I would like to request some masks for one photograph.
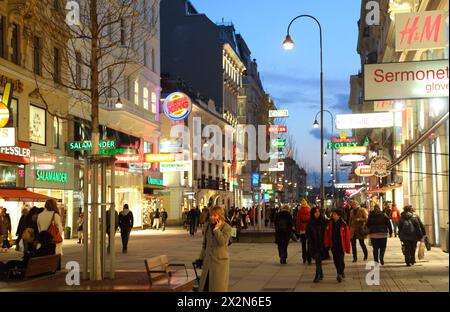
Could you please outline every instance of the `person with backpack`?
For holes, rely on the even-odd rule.
[[[122,251],[123,253],[127,253],[128,242],[130,237],[131,229],[133,228],[134,222],[133,214],[129,209],[129,208],[128,204],[125,204],[123,209],[122,211],[119,215],[119,225],[121,233],[122,243],[122,247],[123,245]]]
[[[386,249],[388,233],[392,238],[392,228],[391,223],[387,215],[381,211],[379,204],[375,204],[373,207],[373,211],[369,213],[368,221],[366,225],[369,230],[369,235],[372,244],[374,261],[384,266],[384,256]]]
[[[288,245],[292,235],[293,229],[293,221],[292,216],[287,205],[284,205],[281,211],[275,215],[274,219],[275,231],[275,242],[278,246],[278,250],[280,259],[280,264],[286,264],[288,255],[287,251]]]
[[[361,247],[363,251],[364,257],[364,261],[366,261],[368,257],[368,253],[367,248],[364,241],[368,233],[366,231],[366,223],[368,218],[368,214],[366,208],[361,208],[356,200],[351,201],[350,221],[349,224],[350,230],[352,250],[353,258],[353,262],[357,262],[357,250],[356,241],[358,240]]]
[[[392,223],[394,236],[397,237],[398,233],[398,228],[400,217],[400,212],[398,209],[396,204],[394,202],[392,205],[392,209],[390,213],[389,217]]]
[[[402,243],[402,248],[405,258],[405,262],[408,267],[415,264],[415,254],[417,246],[417,242],[421,240],[426,234],[425,228],[422,222],[419,217],[415,214],[413,209],[411,205],[409,205],[404,207],[404,210],[401,214],[399,222],[399,236]]]
[[[231,227],[226,221],[224,209],[218,205],[214,207],[210,208],[209,222],[205,222],[205,229],[200,257],[195,262],[197,267],[203,268],[199,284],[199,292],[224,292],[228,291],[229,283],[229,262],[230,264],[228,246],[230,245],[231,233]]]
[[[300,237],[301,241],[302,255],[303,264],[306,264],[307,261],[310,266],[312,261],[307,242],[306,228],[310,219],[311,209],[305,199],[303,199],[297,214],[297,219],[296,228],[297,232]]]
[[[332,212],[331,219],[328,223],[325,229],[324,238],[324,246],[330,248],[333,254],[333,258],[337,273],[337,280],[340,284],[344,278],[345,280],[345,260],[344,262],[345,254],[350,254],[350,232],[349,227],[342,218],[343,213],[341,209],[333,209]]]
[[[316,283],[323,279],[322,261],[325,255],[324,242],[324,233],[327,222],[324,216],[323,216],[317,207],[312,208],[310,213],[311,217],[308,223],[306,230],[308,245],[309,252],[311,256],[315,261],[316,267],[316,272],[315,277],[313,282]]]

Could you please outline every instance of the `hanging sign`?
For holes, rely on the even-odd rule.
[[[370,165],[372,171],[374,175],[380,178],[382,178],[387,176],[392,172],[387,168],[391,165],[391,161],[388,157],[384,156],[378,156],[376,157],[375,157],[371,160]]]
[[[190,113],[192,109],[192,103],[190,98],[186,94],[179,92],[174,92],[167,96],[163,104],[164,113],[165,113],[167,117],[175,121],[179,121],[185,119]]]
[[[340,154],[363,154],[367,153],[367,147],[365,146],[351,146],[347,147],[340,147],[337,153]]]
[[[282,126],[272,125],[270,126],[269,127],[269,132],[272,133],[285,133],[287,132],[287,128],[286,126]]]
[[[363,166],[361,166],[356,168],[355,170],[355,174],[358,176],[363,177],[369,177],[373,176],[373,172],[372,171],[371,166],[367,165]]]
[[[179,161],[175,162],[162,162],[160,165],[160,172],[176,172],[191,171],[192,169],[192,161]]]
[[[337,129],[351,129],[374,128],[381,128],[392,127],[394,124],[394,116],[392,112],[385,113],[380,113],[358,114],[341,114],[336,116],[336,125]]]
[[[289,115],[288,110],[269,110],[269,118],[280,118],[289,117]]]
[[[149,163],[156,162],[174,162],[175,160],[175,154],[145,154],[145,162]]]

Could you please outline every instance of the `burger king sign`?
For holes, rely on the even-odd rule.
[[[192,109],[192,103],[190,99],[186,94],[180,92],[176,92],[169,95],[165,100],[163,106],[166,116],[175,121],[183,120],[185,118],[189,115]]]

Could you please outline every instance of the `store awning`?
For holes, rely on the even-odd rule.
[[[0,199],[4,199],[6,201],[12,201],[33,202],[44,202],[49,199],[54,199],[51,197],[25,190],[17,189],[0,189]]]
[[[393,190],[402,186],[401,184],[395,184],[397,185],[390,186],[379,188],[373,189],[368,191],[369,194],[376,193],[381,193]]]

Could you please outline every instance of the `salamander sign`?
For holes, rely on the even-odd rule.
[[[374,64],[364,64],[365,101],[389,100],[402,99],[415,99],[439,97],[448,97],[449,93],[449,65],[448,60],[435,60],[431,61],[426,61]]]

